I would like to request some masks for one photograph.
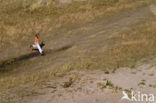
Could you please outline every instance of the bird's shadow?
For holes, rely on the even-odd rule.
[[[8,59],[3,61],[0,61],[0,72],[5,72],[6,71],[5,68],[6,66],[19,63],[20,62],[25,61],[38,56],[41,56],[37,49],[32,49],[34,50],[30,53],[25,54],[17,57]],[[45,56],[49,54],[58,52],[66,50],[72,47],[72,46],[70,43],[69,45],[65,45],[55,49],[48,49],[44,50],[44,52]]]

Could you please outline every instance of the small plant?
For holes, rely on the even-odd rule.
[[[63,66],[62,71],[64,73],[69,72],[71,69],[71,64],[67,64]]]
[[[132,95],[131,96],[131,92],[133,88],[129,89],[125,89],[124,91],[128,94],[128,96],[130,99]]]
[[[104,77],[103,81],[107,81],[106,77],[105,79]]]
[[[114,87],[113,83],[108,80],[107,79],[106,86],[113,87]]]
[[[96,86],[100,86],[100,88],[103,84],[100,82],[96,84],[98,85]]]
[[[89,69],[89,68],[91,65],[92,64],[88,62],[84,64],[83,63],[83,68],[88,69]]]
[[[153,85],[151,84],[149,84],[149,87],[153,87]]]
[[[103,83],[99,82],[98,84],[97,82],[97,86],[101,88],[101,89],[106,88],[108,87]]]
[[[138,85],[138,86],[145,85],[145,80],[142,80]]]
[[[105,85],[101,88],[107,88],[107,86]]]
[[[79,87],[76,89],[81,90],[82,90],[82,87]]]
[[[136,72],[131,72],[132,74],[136,74]]]
[[[122,90],[122,88],[117,86],[115,86],[115,91],[120,90]]]
[[[150,73],[149,76],[154,76],[154,73]]]
[[[108,69],[104,69],[104,73],[106,74],[110,74],[109,73]]]
[[[94,83],[94,81],[90,81],[90,83]]]
[[[21,81],[20,79],[20,83],[23,84],[26,82],[23,78]]]
[[[64,83],[63,87],[66,88],[70,87],[73,83],[73,78],[69,78],[69,81]]]
[[[115,67],[112,71],[112,73],[115,73],[116,69]]]

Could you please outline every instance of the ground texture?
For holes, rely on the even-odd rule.
[[[0,76],[0,82],[5,82],[8,80],[2,78],[11,78],[14,80],[8,86],[10,89],[0,92],[0,98],[3,103],[129,103],[129,101],[121,101],[122,91],[140,91],[143,93],[153,93],[156,97],[156,66],[154,57],[149,57],[148,60],[143,59],[136,63],[136,66],[132,67],[121,67],[108,70],[109,69],[105,68],[104,69],[103,52],[107,47],[111,45],[109,39],[115,35],[120,33],[124,30],[128,28],[132,30],[138,26],[142,26],[149,22],[155,23],[156,6],[154,4],[146,6],[137,8],[129,10],[123,11],[112,16],[102,17],[100,19],[87,23],[87,24],[67,26],[61,29],[54,33],[56,39],[51,40],[47,40],[46,45],[44,49],[45,53],[45,56],[41,56],[34,52],[33,53],[30,51],[23,55],[15,57],[12,62],[8,63],[2,63],[0,66],[2,68]],[[48,79],[33,84],[27,83],[27,78],[36,81],[41,78],[31,75],[36,73],[40,75],[44,77],[44,78],[48,77]],[[16,80],[16,76],[21,78],[18,88],[12,88],[12,86],[15,87],[14,83]],[[11,67],[15,69],[12,70],[6,70]],[[46,73],[49,72],[49,69],[56,72]],[[77,67],[73,69],[73,65],[76,65]],[[94,62],[93,66],[89,66],[93,63]],[[60,70],[59,67],[64,68]],[[7,75],[11,73],[10,77]],[[81,65],[77,65],[78,62]],[[116,41],[116,46],[118,43]],[[98,67],[99,69],[94,69]]]

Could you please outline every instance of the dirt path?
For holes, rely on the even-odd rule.
[[[147,64],[137,66],[135,69],[125,68],[118,69],[115,73],[106,74],[100,71],[73,71],[68,74],[64,77],[58,77],[53,80],[53,79],[40,87],[29,88],[23,92],[25,94],[17,94],[17,97],[20,96],[21,101],[25,103],[85,103],[121,103],[122,90],[128,89],[132,89],[136,91],[141,91],[147,93],[153,93],[156,95],[155,89],[156,85],[155,76],[156,75],[154,59]],[[74,60],[77,59],[76,54],[81,53],[85,50],[90,53],[84,56],[87,56],[91,58],[94,57],[98,58],[96,54],[98,49],[104,48],[107,44],[107,39],[113,34],[121,31],[122,29],[130,27],[132,28],[136,25],[143,25],[146,20],[151,16],[154,16],[149,7],[142,7],[144,8],[139,8],[135,10],[130,11],[121,13],[112,17],[102,19],[96,22],[85,25],[72,28],[72,32],[70,34],[71,28],[66,28],[57,33],[60,34],[55,41],[49,41],[47,47],[45,48],[47,53],[44,57],[33,57],[28,59],[24,61],[20,61],[14,64],[11,64],[11,66],[17,66],[16,71],[13,71],[12,75],[21,75],[26,74],[33,71],[41,70],[40,68],[48,69],[52,69],[59,65],[61,65]],[[65,81],[69,81],[70,77],[74,78],[74,81],[71,86],[72,87],[66,88],[63,87]],[[111,86],[104,88],[103,86],[107,81],[107,80],[111,81],[113,85],[120,88],[115,89]],[[58,50],[56,49],[64,47],[71,44],[70,48],[62,49]],[[67,35],[63,38],[62,35]],[[30,62],[35,61],[34,64]],[[53,46],[49,45],[53,44]],[[123,102],[126,103],[127,101]]]
[[[129,27],[133,28],[133,26],[140,25],[144,24],[144,23],[149,16],[153,16],[153,15],[150,8],[148,7],[143,7],[135,10],[123,12],[112,17],[101,18],[101,19],[95,22],[83,25],[81,25],[73,27],[67,27],[61,30],[52,35],[56,35],[55,40],[47,40],[46,45],[45,51],[46,55],[43,57],[37,56],[39,55],[34,55],[34,53],[27,54],[16,58],[15,62],[12,63],[14,64],[17,69],[17,71],[21,71],[20,73],[23,71],[27,72],[32,67],[36,70],[35,68],[42,68],[42,65],[37,65],[40,64],[44,64],[44,67],[52,65],[60,64],[64,63],[68,61],[70,62],[76,54],[86,50],[89,51],[89,56],[92,55],[92,56],[96,55],[97,50],[103,48],[108,45],[107,44],[107,39],[109,39],[109,37],[115,33],[119,33],[122,30]],[[16,64],[25,64],[25,66],[23,67],[23,65],[17,65],[16,67]],[[37,61],[32,64],[29,63],[33,61]],[[26,69],[21,69],[19,68],[24,68]],[[47,59],[48,56],[48,61]]]

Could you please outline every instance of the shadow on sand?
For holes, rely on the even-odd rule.
[[[37,51],[35,52],[30,53],[23,55],[22,55],[18,57],[12,58],[2,61],[0,61],[0,72],[5,72],[6,71],[5,68],[7,66],[18,63],[18,62],[25,61],[38,56],[41,56],[39,52]],[[55,49],[50,49],[44,50],[45,55],[46,55],[57,52],[63,51],[68,49],[72,47],[71,43],[70,45],[66,45]]]

